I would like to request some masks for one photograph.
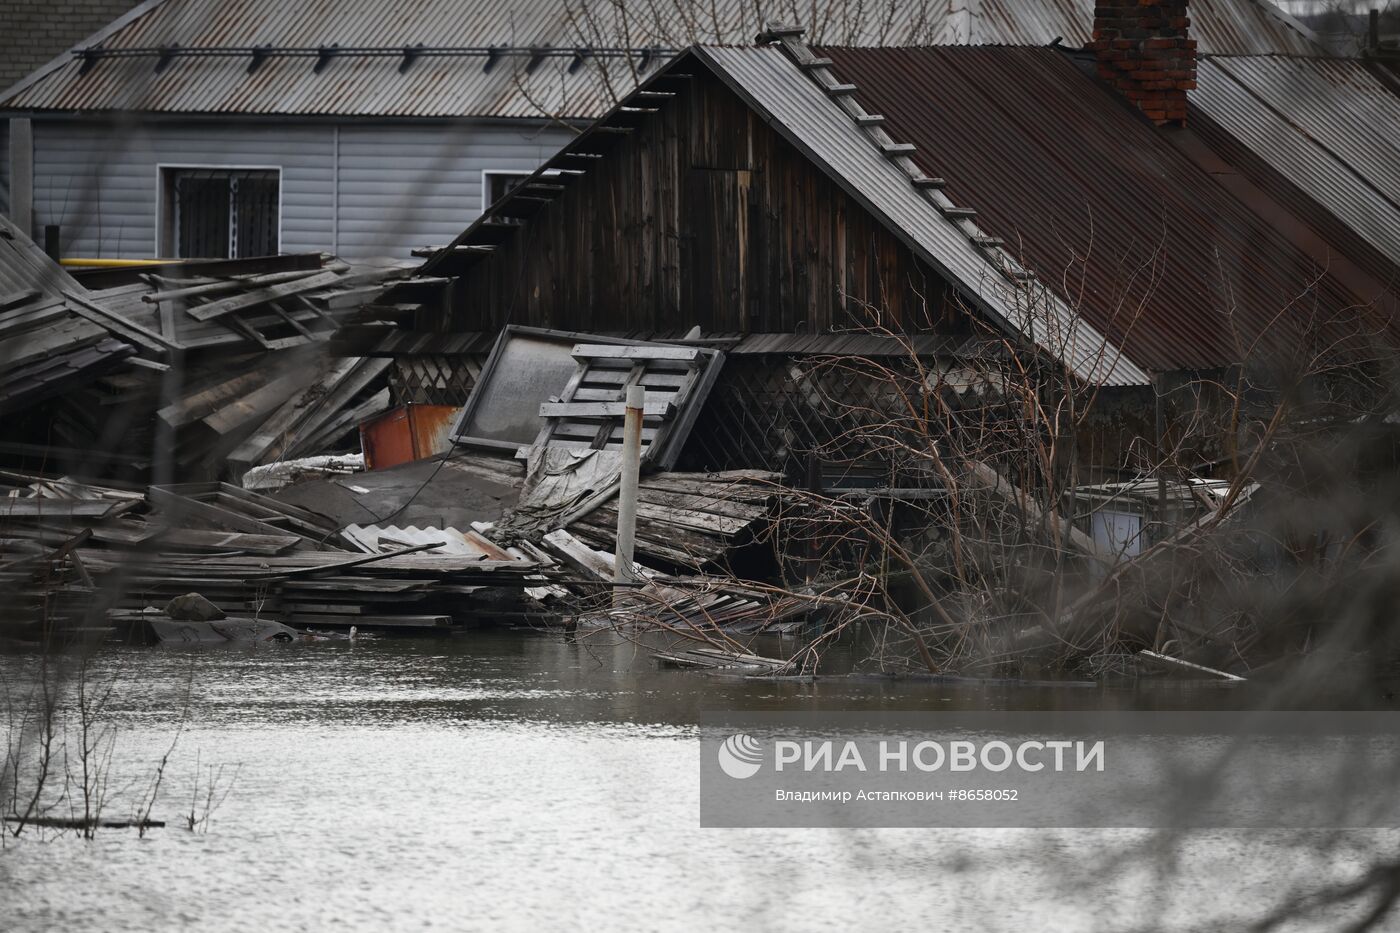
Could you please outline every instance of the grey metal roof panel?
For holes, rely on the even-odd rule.
[[[1198,42],[1198,52],[1203,55],[1269,55],[1322,56],[1330,53],[1310,30],[1267,0],[1191,0],[1188,11],[1191,22],[1191,34]]]
[[[144,4],[81,45],[138,57],[99,59],[86,73],[76,56],[67,53],[9,91],[0,106],[24,110],[428,117],[583,118],[598,116],[636,84],[641,58],[594,58],[575,68],[568,49],[680,49],[695,43],[749,43],[767,21],[801,21],[812,43],[859,46],[963,44],[1045,45],[1058,38],[1072,47],[1087,42],[1092,31],[1094,0],[986,0],[957,5],[945,0],[880,0],[859,4],[803,4],[788,0],[719,0],[699,6],[688,0],[616,0],[605,4],[574,0],[400,0],[390,7],[376,0],[158,0]],[[1194,0],[1190,13],[1201,54],[1323,54],[1304,30],[1263,0]],[[564,54],[530,64],[528,55],[510,55],[486,70],[484,56],[423,56],[401,72],[401,49],[419,44],[433,48],[506,46],[552,48]],[[332,44],[345,50],[317,72],[315,49]],[[154,49],[176,46],[182,51],[157,74]],[[250,72],[251,47],[280,50]],[[220,50],[241,49],[241,54],[219,55]]]
[[[391,553],[406,546],[438,545],[420,556],[429,558],[440,557],[463,557],[503,561],[520,560],[523,564],[525,559],[514,557],[472,530],[462,531],[454,527],[428,527],[367,524],[351,524],[340,531],[341,535],[357,548],[367,553]]]
[[[1280,58],[1260,56],[1202,60],[1198,69],[1198,88],[1191,93],[1191,102],[1273,168],[1332,212],[1393,262],[1400,263],[1400,100],[1358,61]]]
[[[934,14],[939,26],[937,38],[930,45],[1047,45],[1059,37],[1067,47],[1082,47],[1092,39],[1095,0],[969,0],[960,4],[948,3]],[[1306,28],[1265,0],[1192,0],[1189,10],[1193,38],[1197,38],[1199,53],[1229,55],[1250,54],[1323,55],[1323,48]],[[813,44],[832,45],[851,44],[816,36],[808,38]]]
[[[1050,290],[1033,281],[1017,287],[972,244],[966,235],[911,184],[908,176],[881,153],[870,137],[779,48],[701,48],[693,50],[778,130],[944,276],[981,311],[1027,337],[1089,382],[1110,385],[1141,385],[1151,381],[1145,372],[1128,359]]]

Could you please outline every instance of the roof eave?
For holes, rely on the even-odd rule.
[[[96,45],[169,0],[145,0],[79,43],[67,49],[61,54],[0,93],[0,109],[4,109],[8,101],[41,81],[71,61],[76,50]]]

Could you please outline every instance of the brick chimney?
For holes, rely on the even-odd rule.
[[[1113,85],[1158,125],[1184,125],[1187,117],[1187,91],[1196,88],[1196,41],[1189,36],[1188,0],[1096,0],[1093,39],[1089,46],[1096,55],[1099,76]]]

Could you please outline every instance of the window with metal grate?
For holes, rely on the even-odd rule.
[[[280,169],[260,169],[183,167],[167,167],[162,169],[164,202],[161,254],[175,258],[226,259],[276,255],[279,251],[280,229]]]

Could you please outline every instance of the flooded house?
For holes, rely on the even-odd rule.
[[[767,26],[753,43],[670,46],[458,45],[410,42],[435,7],[417,3],[385,34],[368,14],[330,23],[294,8],[209,18],[196,3],[148,3],[8,95],[37,173],[13,190],[55,193],[87,178],[96,194],[125,198],[146,220],[100,208],[119,230],[145,223],[156,253],[229,255],[222,264],[81,274],[132,358],[91,378],[59,371],[23,442],[45,454],[43,436],[73,458],[96,447],[146,470],[162,436],[177,475],[215,481],[312,454],[348,454],[357,429],[369,464],[442,454],[516,493],[524,467],[470,459],[546,448],[616,450],[629,385],[646,388],[643,467],[652,477],[647,547],[668,568],[708,566],[792,491],[826,493],[921,533],[964,483],[998,497],[1013,521],[1051,527],[1082,551],[1130,552],[1226,498],[1281,396],[1281,372],[1299,370],[1302,392],[1334,421],[1376,393],[1392,345],[1400,219],[1388,142],[1400,126],[1396,92],[1372,60],[1329,57],[1298,25],[1253,0],[1044,6],[999,18],[990,3],[966,16],[902,22],[898,36],[927,44],[878,46],[862,28]],[[563,134],[518,163],[510,186],[457,199],[476,140],[530,128]],[[748,502],[670,521],[667,503],[693,502],[715,471],[742,471]],[[436,218],[391,248],[426,261],[344,262],[321,251],[361,252],[398,215]],[[611,507],[548,518],[607,552]],[[474,109],[494,87],[493,107],[516,108],[536,78],[552,89],[554,117]],[[851,544],[849,529],[815,530],[789,551],[814,562],[822,539]],[[430,159],[402,148],[410,130],[432,140]],[[605,87],[606,64],[627,61],[632,80]],[[257,140],[289,148],[244,158],[237,147]],[[1343,127],[1360,115],[1381,132],[1361,140]],[[54,226],[32,198],[28,231]],[[99,149],[112,130],[140,153]],[[33,323],[22,301],[0,325]],[[378,160],[347,170],[360,150]]]
[[[1374,367],[1393,344],[1400,220],[1383,141],[1342,144],[1342,117],[1356,112],[1400,129],[1399,98],[1366,61],[1321,59],[1300,32],[1294,55],[1206,54],[1185,4],[1162,4],[1150,34],[1140,35],[1137,3],[1100,4],[1089,46],[869,48],[808,46],[798,29],[771,29],[755,47],[696,47],[674,58],[429,259],[423,273],[451,279],[450,301],[357,336],[365,352],[394,354],[402,400],[459,403],[500,329],[508,325],[695,343],[723,350],[726,363],[683,459],[694,468],[763,467],[802,481],[814,454],[848,479],[863,458],[849,419],[890,387],[838,362],[936,373],[953,395],[987,375],[987,360],[1009,351],[1054,364],[1045,384],[1093,387],[1093,404],[1075,441],[1083,466],[1100,481],[1138,476],[1212,400],[1210,389],[1228,375],[1346,348],[1351,360]],[[1219,456],[1222,438],[1198,439],[1201,457]]]

